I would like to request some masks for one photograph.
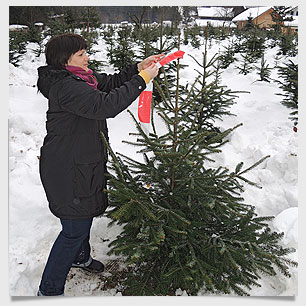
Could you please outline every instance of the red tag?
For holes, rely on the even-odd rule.
[[[151,104],[152,96],[152,91],[144,91],[140,94],[139,98],[138,111],[138,117],[141,122],[146,123],[150,123]]]
[[[181,50],[177,51],[167,56],[160,61],[159,62],[160,65],[163,66],[168,63],[178,58],[183,58],[185,52]]]
[[[138,117],[141,123],[150,123],[151,107],[152,94],[153,88],[153,84],[151,80],[147,86],[145,90],[141,93],[139,97],[138,112]],[[177,51],[167,56],[157,63],[157,66],[161,67],[170,62],[178,58],[183,58],[183,56],[185,52],[180,50]]]

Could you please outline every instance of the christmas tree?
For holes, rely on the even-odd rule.
[[[197,25],[189,26],[186,23],[184,30],[184,38],[183,43],[187,46],[190,41],[191,46],[195,48],[199,48],[201,44],[200,37],[201,32],[201,28],[198,26]]]
[[[115,40],[114,36],[115,34],[115,30],[113,26],[112,25],[108,25],[103,31],[103,33],[102,35],[104,40],[107,45],[107,55],[109,59],[110,62],[114,61],[113,50],[115,46]]]
[[[108,56],[110,60],[110,64],[112,64],[119,70],[121,70],[131,63],[135,60],[135,54],[133,50],[132,43],[132,41],[130,37],[130,32],[131,30],[129,26],[122,25],[114,34],[115,36],[111,38],[115,41],[110,44],[107,55]]]
[[[279,42],[279,46],[280,50],[278,53],[279,55],[283,55],[292,56],[292,57],[296,56],[298,52],[297,49],[297,40],[296,42],[297,36],[295,35],[284,33],[286,34],[282,33],[283,34],[280,34],[278,42]]]
[[[244,91],[233,91],[221,84],[221,68],[224,68],[223,55],[216,54],[209,59],[207,49],[208,41],[208,37],[206,36],[202,61],[200,62],[194,57],[190,55],[200,67],[202,71],[196,70],[198,73],[198,78],[190,90],[190,94],[198,104],[198,108],[194,108],[195,103],[190,106],[193,110],[190,115],[197,117],[196,121],[198,125],[198,129],[201,130],[204,128],[211,131],[220,131],[214,124],[216,119],[222,119],[223,116],[228,115],[232,115],[229,110],[234,103],[235,98],[238,97],[236,93],[247,93]],[[189,85],[187,84],[186,90],[189,91]],[[189,111],[187,106],[187,111]]]
[[[259,77],[260,77],[258,81],[261,81],[270,82],[271,79],[270,78],[272,68],[268,66],[270,65],[268,64],[264,57],[264,53],[261,60],[261,65],[259,67],[255,67],[258,72]]]
[[[273,30],[280,33],[282,32],[282,28],[285,21],[292,21],[294,17],[290,16],[290,12],[292,11],[292,7],[284,6],[274,6],[272,11],[271,13],[272,21],[274,21],[274,23],[272,26]]]
[[[236,66],[236,67],[238,70],[239,74],[247,75],[249,73],[254,69],[253,62],[253,57],[248,53],[242,53],[241,55],[242,61],[240,62],[240,66]]]
[[[15,66],[18,67],[22,57],[22,55],[26,53],[26,45],[28,42],[28,37],[27,33],[23,32],[9,32],[9,62]]]
[[[248,30],[244,32],[244,42],[243,42],[241,47],[243,52],[245,52],[247,57],[249,58],[251,62],[255,62],[259,59],[261,58],[264,53],[266,47],[265,44],[266,37],[266,33],[267,32],[262,29],[258,28],[258,26],[256,26],[248,28]]]
[[[156,52],[156,48],[154,48],[154,44],[156,44],[158,40],[159,36],[159,26],[157,25],[141,24],[137,26],[135,24],[133,34],[134,38],[135,36],[135,41],[136,43],[139,47],[139,54],[137,57],[140,62],[143,58],[144,58],[148,57]]]
[[[289,119],[293,120],[297,125],[298,119],[298,64],[296,64],[289,59],[289,62],[283,66],[278,66],[278,75],[281,78],[275,81],[280,85],[280,87],[283,91],[283,93],[278,93],[276,94],[284,97],[281,103],[285,106],[293,110],[290,114]]]
[[[99,34],[96,30],[90,29],[89,32],[85,31],[82,32],[82,37],[86,40],[87,44],[86,52],[91,58],[90,62],[88,67],[93,70],[97,72],[101,72],[102,67],[105,65],[104,61],[98,60],[92,57],[97,53],[97,49],[94,49],[94,45],[98,45]]]
[[[231,64],[236,61],[235,54],[236,53],[232,45],[229,45],[224,47],[225,49],[222,53],[219,58],[221,66],[219,66],[223,69],[225,69],[229,67],[230,65]]]
[[[199,129],[197,118],[194,114],[194,110],[203,110],[203,101],[199,105],[198,96],[192,95],[192,91],[180,85],[180,63],[178,59],[176,67],[176,87],[165,91],[155,82],[163,101],[155,107],[166,128],[166,133],[158,131],[152,119],[153,132],[147,135],[132,114],[138,133],[131,133],[138,138],[136,142],[126,142],[139,147],[139,151],[143,156],[143,162],[137,161],[127,156],[113,152],[102,133],[101,136],[111,157],[111,165],[108,190],[110,207],[106,214],[109,218],[123,226],[123,230],[110,245],[110,253],[124,256],[131,268],[122,281],[125,295],[174,295],[178,288],[185,290],[190,295],[196,295],[200,288],[205,288],[207,292],[244,295],[254,286],[261,286],[258,282],[262,274],[276,276],[276,269],[290,278],[289,266],[297,264],[286,257],[294,249],[284,248],[279,244],[283,234],[270,231],[269,222],[273,217],[257,217],[254,206],[245,203],[241,195],[245,184],[258,185],[246,179],[245,174],[264,161],[267,157],[244,169],[242,161],[232,171],[221,165],[209,166],[214,160],[212,155],[221,151],[220,147],[226,142],[226,138],[236,127],[217,133],[204,127]],[[191,87],[196,84],[197,78]]]

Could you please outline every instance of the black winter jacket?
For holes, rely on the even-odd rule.
[[[145,81],[138,74],[136,63],[113,75],[101,74],[95,74],[98,81],[98,90],[94,90],[84,81],[65,69],[57,69],[51,66],[43,66],[38,68],[38,80],[37,84],[39,91],[48,99],[49,105],[46,124],[47,134],[41,147],[40,166],[40,177],[45,190],[51,212],[57,217],[65,219],[82,219],[101,215],[107,207],[107,196],[103,190],[106,186],[106,181],[104,175],[106,171],[106,159],[104,155],[104,148],[100,134],[101,130],[108,140],[106,119],[114,117],[129,106],[140,94],[146,87]]]

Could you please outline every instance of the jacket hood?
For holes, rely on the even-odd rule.
[[[49,92],[52,86],[57,82],[65,78],[66,76],[71,75],[71,73],[65,69],[60,69],[50,65],[46,65],[48,66],[42,66],[38,68],[38,77],[37,86],[39,91],[48,99],[49,97]]]

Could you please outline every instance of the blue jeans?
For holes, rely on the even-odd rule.
[[[62,226],[62,230],[54,243],[49,255],[42,277],[39,289],[42,294],[48,296],[61,295],[64,293],[64,289],[66,278],[73,263],[81,264],[87,262],[90,258],[90,243],[89,245],[90,229],[92,224],[93,218],[81,219],[68,220],[60,219]]]

